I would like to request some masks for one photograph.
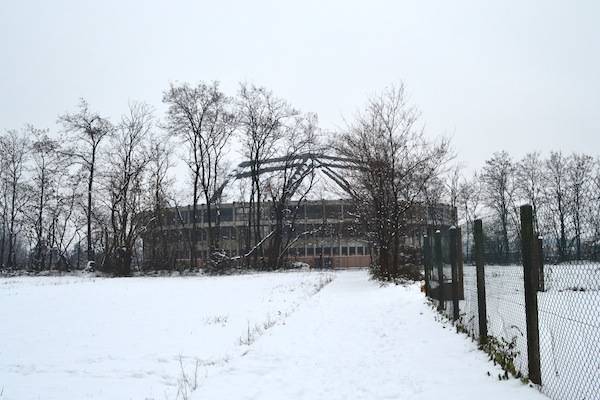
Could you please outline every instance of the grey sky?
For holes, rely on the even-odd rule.
[[[506,149],[517,157],[528,151],[556,149],[600,154],[600,2],[594,1],[393,1],[211,1],[5,1],[0,2],[0,129],[18,128],[29,122],[56,131],[56,115],[74,108],[80,96],[86,98],[94,108],[115,120],[126,108],[128,100],[143,100],[155,106],[162,117],[161,94],[170,81],[220,80],[225,91],[234,94],[241,80],[267,86],[302,110],[318,112],[322,127],[335,129],[362,104],[367,96],[403,79],[413,102],[421,109],[428,135],[452,134],[458,155],[471,168],[476,168],[495,150]]]

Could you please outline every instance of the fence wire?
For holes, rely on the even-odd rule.
[[[581,399],[600,399],[600,222],[597,196],[591,186],[592,181],[582,181],[576,186],[572,186],[563,204],[558,204],[557,196],[539,202],[533,211],[543,255],[543,263],[540,273],[540,290],[538,294],[538,305],[541,367],[543,390],[550,398],[558,400]]]
[[[523,269],[521,265],[521,248],[519,231],[515,225],[508,225],[506,230],[493,219],[483,221],[484,240],[483,245],[483,261],[485,265],[485,286],[487,310],[487,335],[496,339],[503,351],[510,352],[515,356],[513,362],[516,372],[523,376],[528,376],[528,366]],[[471,224],[465,224],[461,227],[464,233],[463,246],[466,262],[464,270],[465,299],[460,303],[460,324],[475,338],[479,338],[478,309],[478,294],[474,253],[474,241],[473,228]]]
[[[600,208],[587,207],[594,202],[582,196],[580,200],[586,207],[559,208],[549,202],[541,202],[533,209],[534,217],[535,241],[540,255],[535,263],[539,266],[537,294],[541,391],[554,400],[571,400],[600,399]],[[487,217],[483,221],[483,259],[485,274],[485,288],[487,335],[505,351],[512,352],[514,369],[522,376],[528,377],[528,339],[525,300],[524,269],[522,259],[520,221],[515,211],[515,216],[503,225],[500,218]],[[462,281],[464,295],[459,302],[459,325],[475,339],[479,339],[478,291],[473,229],[472,222],[461,225],[462,237],[462,253],[464,262]],[[452,298],[445,297],[442,305],[433,300],[442,313],[452,318]],[[450,267],[447,257],[448,239],[443,242],[444,279],[450,281]],[[435,265],[430,262],[431,284],[438,278]]]

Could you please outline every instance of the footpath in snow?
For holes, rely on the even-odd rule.
[[[464,336],[456,334],[452,325],[441,323],[433,310],[426,305],[417,285],[380,287],[368,279],[366,271],[338,272],[334,281],[302,306],[283,323],[275,326],[249,346],[245,355],[231,361],[221,370],[204,378],[193,395],[193,399],[398,399],[406,400],[411,399],[548,399],[535,390],[515,379],[498,381],[499,369],[491,364],[475,344]]]

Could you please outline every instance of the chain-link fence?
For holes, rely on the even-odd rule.
[[[540,272],[540,290],[538,294],[538,310],[543,389],[552,399],[600,399],[600,210],[593,205],[597,204],[597,192],[586,186],[591,183],[583,181],[572,186],[567,200],[556,195],[536,205],[533,210],[534,221],[543,257]]]
[[[480,341],[481,346],[512,375],[526,377],[538,384],[543,393],[555,400],[580,399],[600,399],[600,218],[600,214],[589,210],[576,216],[575,211],[561,217],[556,208],[547,204],[539,207],[524,206],[512,219],[489,217],[466,224],[457,229],[457,243],[453,244],[451,231],[428,234],[424,239],[424,253],[427,292],[442,313],[455,320],[458,327]],[[439,275],[437,271],[441,260],[444,286],[449,290],[439,292]],[[453,264],[462,276],[456,276],[457,284],[452,281]],[[453,259],[451,255],[453,245],[460,253]],[[436,235],[441,236],[440,248],[436,249]],[[458,283],[462,290],[451,292]],[[458,304],[458,313],[453,309]]]

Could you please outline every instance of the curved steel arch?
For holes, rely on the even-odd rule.
[[[278,157],[266,159],[259,162],[245,161],[241,162],[233,172],[227,176],[223,182],[215,192],[210,201],[214,201],[221,196],[224,189],[227,185],[233,181],[249,177],[255,174],[261,175],[265,173],[281,171],[288,169],[295,169],[292,175],[292,186],[290,192],[290,196],[294,194],[310,170],[320,170],[343,190],[351,195],[354,193],[350,184],[337,170],[365,170],[366,166],[361,162],[351,158],[332,156],[321,153],[301,153],[282,157]],[[254,165],[258,165],[258,170],[253,170]]]

